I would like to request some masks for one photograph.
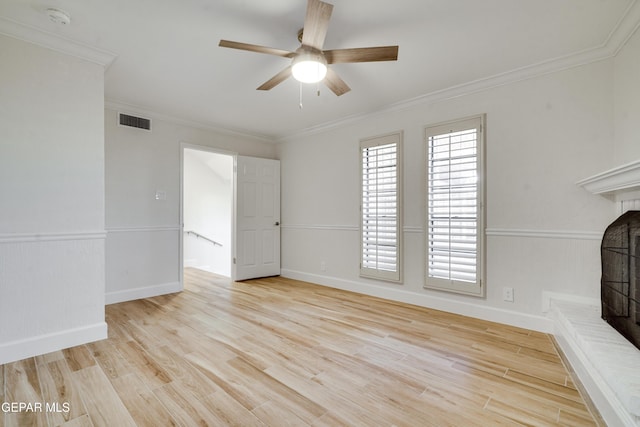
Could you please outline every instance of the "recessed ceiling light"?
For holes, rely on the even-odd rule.
[[[65,26],[70,24],[71,20],[70,16],[67,12],[54,8],[48,8],[45,12],[51,21],[59,25]]]

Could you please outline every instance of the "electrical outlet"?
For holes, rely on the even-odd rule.
[[[503,300],[507,302],[514,302],[514,289],[511,287],[503,287]]]
[[[322,271],[326,271],[326,265],[325,261],[322,261],[320,264],[320,270]]]

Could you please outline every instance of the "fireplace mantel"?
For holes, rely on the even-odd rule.
[[[577,182],[577,185],[581,186],[591,193],[612,199],[620,199],[623,194],[640,191],[640,159],[633,162],[608,170]]]

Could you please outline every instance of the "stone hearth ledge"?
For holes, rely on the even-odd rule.
[[[561,349],[608,426],[640,426],[640,351],[600,317],[601,311],[600,306],[551,299],[548,316],[554,321],[554,335]]]

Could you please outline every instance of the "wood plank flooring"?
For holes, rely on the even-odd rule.
[[[44,411],[0,412],[0,427],[27,426],[387,426],[604,426],[598,415],[591,414],[548,335],[281,278],[270,278],[237,283],[194,269],[185,269],[185,292],[106,306],[109,339],[0,366],[0,402],[41,402]],[[44,404],[58,403],[62,410],[45,411]]]

